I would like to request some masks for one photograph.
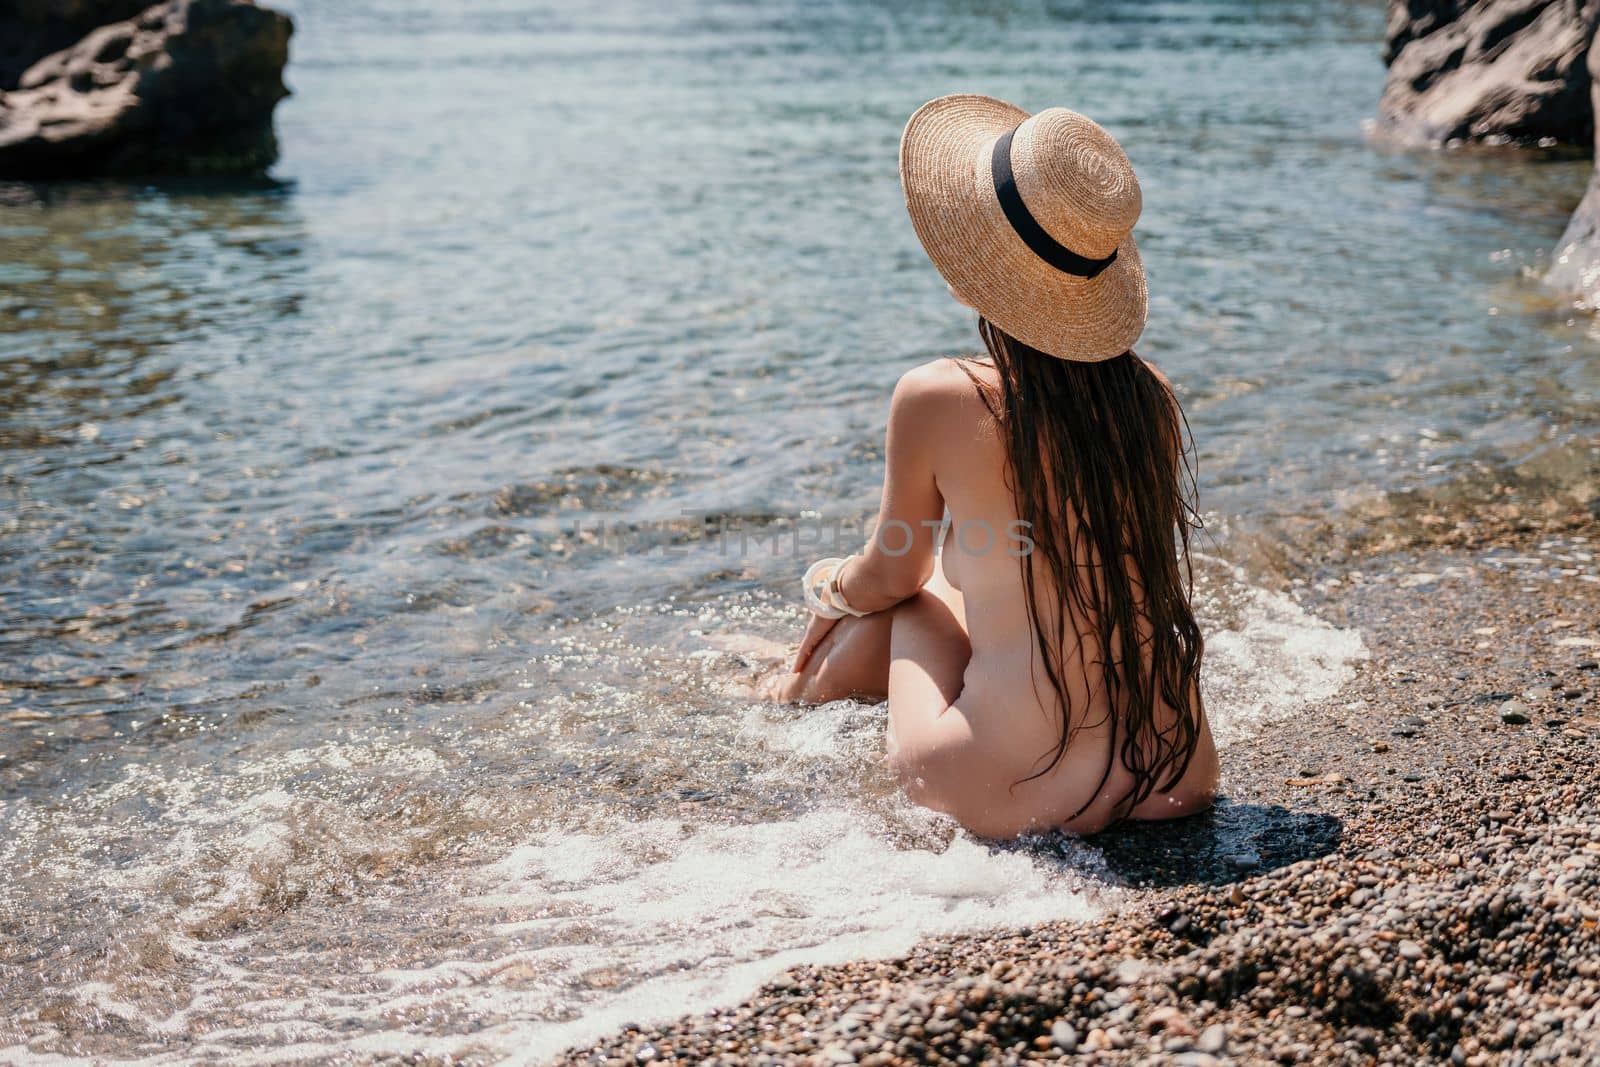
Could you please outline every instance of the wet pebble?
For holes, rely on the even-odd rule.
[[[1507,700],[1499,706],[1499,715],[1502,722],[1515,725],[1522,725],[1530,722],[1531,709],[1526,704],[1519,700]]]

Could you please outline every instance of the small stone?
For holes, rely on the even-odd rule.
[[[1122,960],[1116,968],[1116,981],[1118,985],[1132,985],[1138,982],[1147,970],[1147,966],[1143,961],[1131,958]]]
[[[1388,743],[1380,740],[1371,742],[1371,750],[1376,753],[1381,753],[1389,751],[1390,747]]]
[[[636,1050],[634,1057],[636,1062],[641,1063],[647,1063],[655,1060],[658,1055],[656,1048],[650,1044],[645,1044]]]
[[[1232,854],[1227,857],[1227,862],[1234,867],[1240,869],[1252,869],[1261,866],[1261,858],[1258,853],[1251,851]]]
[[[1427,724],[1427,720],[1418,716],[1409,716],[1399,720],[1391,732],[1396,736],[1408,738],[1417,736]]]
[[[1100,1028],[1091,1028],[1088,1033],[1081,1047],[1085,1052],[1095,1052],[1104,1051],[1110,1048],[1110,1042],[1105,1030]]]
[[[1177,1067],[1221,1067],[1222,1061],[1215,1056],[1202,1051],[1194,1051],[1176,1055],[1171,1062]]]
[[[1050,1037],[1050,1044],[1064,1053],[1071,1054],[1077,1050],[1079,1043],[1079,1038],[1075,1028],[1064,1020],[1058,1020],[1051,1026]]]
[[[1409,940],[1402,940],[1399,944],[1397,950],[1401,957],[1408,960],[1414,961],[1423,957],[1425,951],[1416,942]]]
[[[1200,1034],[1196,1043],[1196,1047],[1199,1052],[1209,1054],[1221,1054],[1226,1050],[1228,1036],[1226,1027],[1218,1022],[1207,1027]]]
[[[1501,721],[1508,724],[1517,725],[1528,724],[1531,720],[1529,707],[1521,701],[1513,699],[1500,704],[1499,711]]]
[[[825,1047],[822,1051],[821,1056],[824,1063],[840,1065],[853,1064],[857,1062],[856,1056],[843,1046],[835,1044]]]

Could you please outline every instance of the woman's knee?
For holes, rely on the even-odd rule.
[[[970,645],[964,619],[958,615],[956,608],[948,601],[925,588],[896,606],[892,611],[896,625],[902,629],[904,636],[919,641],[958,645],[970,655]]]
[[[892,717],[905,719],[909,730],[919,733],[933,724],[961,694],[972,650],[962,620],[956,617],[948,604],[934,595],[923,591],[895,608],[891,640],[889,682]],[[895,705],[904,710],[895,715]]]

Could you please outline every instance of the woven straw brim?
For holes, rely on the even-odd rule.
[[[924,105],[909,119],[900,144],[900,173],[907,207],[919,240],[944,279],[983,316],[1007,334],[1040,351],[1070,360],[1101,361],[1130,350],[1144,329],[1148,305],[1147,278],[1131,232],[1119,245],[1116,260],[1092,280],[1067,274],[1040,259],[1012,229],[995,194],[990,159],[996,139],[1028,118],[1027,112],[1001,101],[978,95],[947,96]]]

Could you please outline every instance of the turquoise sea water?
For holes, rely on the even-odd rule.
[[[1339,683],[1360,646],[1228,567],[1230,529],[1339,515],[1398,488],[1455,485],[1517,461],[1575,480],[1592,471],[1600,341],[1532,278],[1587,180],[1588,162],[1397,153],[1365,134],[1381,85],[1381,4],[1295,2],[590,4],[296,0],[290,98],[278,112],[284,158],[263,183],[0,185],[0,995],[0,1058],[71,1051],[187,1059],[265,1047],[308,1058],[421,1048],[441,1054],[542,1055],[601,1026],[739,993],[786,961],[891,950],[917,934],[1116,906],[1088,846],[994,854],[900,804],[875,768],[882,726],[869,710],[775,711],[737,695],[759,658],[727,653],[743,633],[787,640],[796,622],[791,529],[802,516],[858,517],[875,507],[888,391],[905,368],[977,345],[972,320],[947,297],[905,221],[894,162],[902,122],[926,97],[961,90],[1083,110],[1118,135],[1141,175],[1153,314],[1141,348],[1177,381],[1198,441],[1203,504],[1219,534],[1201,592],[1215,640],[1212,709],[1234,733]],[[757,538],[700,537],[690,514]]]

